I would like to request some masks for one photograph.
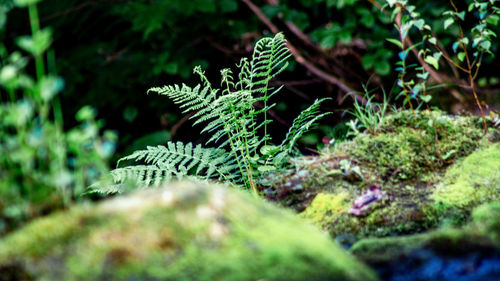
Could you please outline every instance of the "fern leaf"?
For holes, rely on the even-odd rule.
[[[250,87],[251,87],[253,91],[262,92],[267,92],[267,86],[269,81],[285,69],[288,65],[287,61],[291,54],[287,47],[285,38],[280,32],[272,38],[264,38],[258,41],[255,47],[251,65],[250,75],[251,81]]]
[[[311,129],[315,124],[318,120],[331,113],[325,113],[319,114],[320,110],[320,106],[322,102],[330,98],[325,98],[321,99],[318,99],[310,106],[306,109],[302,111],[299,115],[294,121],[287,134],[280,146],[280,150],[291,154],[293,148],[300,137],[301,137]]]
[[[120,161],[131,160],[142,162],[148,165],[137,165],[114,169],[111,173],[114,179],[115,183],[123,183],[129,180],[133,180],[139,185],[158,185],[174,178],[183,178],[191,175],[201,179],[207,179],[211,178],[225,180],[234,180],[237,167],[234,163],[233,156],[223,150],[212,148],[204,148],[200,145],[194,146],[190,143],[185,145],[181,142],[168,142],[166,146],[157,146],[153,147],[149,146],[146,150],[139,150],[128,156],[122,158]]]

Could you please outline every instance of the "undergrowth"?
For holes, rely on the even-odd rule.
[[[320,105],[325,99],[317,100],[296,118],[282,142],[278,144],[273,143],[267,128],[272,120],[268,119],[267,112],[275,105],[268,102],[283,86],[276,88],[268,86],[271,80],[288,67],[287,60],[291,55],[283,35],[277,34],[272,38],[263,38],[257,42],[251,60],[243,58],[237,66],[239,71],[235,76],[230,68],[221,70],[222,79],[219,88],[211,84],[200,67],[194,68],[194,73],[199,75],[202,83],[194,87],[190,87],[184,84],[152,88],[148,91],[167,96],[186,113],[192,112],[190,119],[195,120],[194,124],[205,123],[201,132],[211,135],[205,145],[214,145],[210,147],[179,142],[168,142],[166,146],[147,147],[121,159],[119,163],[130,160],[141,163],[114,169],[112,173],[114,184],[94,186],[95,191],[104,193],[121,191],[123,183],[132,180],[138,186],[158,185],[171,180],[189,177],[203,180],[214,179],[248,188],[257,194],[257,180],[267,173],[287,167],[288,159],[296,153],[295,145],[300,137],[309,130],[317,120],[329,113],[319,113]]]

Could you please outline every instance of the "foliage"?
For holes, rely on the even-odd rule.
[[[362,95],[363,98],[362,103],[355,98],[354,93],[350,93],[349,95],[354,97],[353,109],[345,111],[350,114],[356,118],[355,120],[351,120],[348,124],[352,132],[351,134],[357,135],[360,131],[360,130],[365,129],[369,131],[376,131],[382,124],[384,116],[388,113],[389,109],[395,110],[394,108],[390,108],[388,99],[386,95],[384,90],[382,88],[383,96],[383,101],[380,103],[375,101],[375,95],[373,94],[374,90],[368,90],[368,84],[363,86],[364,92]]]
[[[120,130],[119,153],[129,153],[130,144],[140,137],[155,136],[153,132],[175,130],[168,138],[175,141],[189,138],[189,126],[177,126],[181,116],[174,106],[161,103],[161,97],[152,97],[146,100],[139,93],[147,90],[149,85],[161,84],[190,78],[191,68],[201,64],[212,82],[220,68],[238,61],[242,56],[246,56],[257,39],[269,32],[269,28],[255,16],[243,1],[231,0],[216,1],[210,0],[183,1],[179,0],[141,0],[120,2],[112,1],[46,0],[39,3],[42,24],[53,26],[53,47],[58,58],[58,73],[64,73],[66,87],[60,97],[65,105],[65,125],[75,124],[72,116],[84,105],[89,104],[97,108],[108,127]],[[386,9],[380,13],[375,1],[287,0],[274,1],[252,0],[272,23],[279,27],[304,58],[326,72],[343,78],[353,90],[361,90],[360,83],[375,73],[373,80],[378,86],[391,84],[398,73],[391,66],[398,58],[387,39],[397,37]],[[280,79],[301,82],[298,86],[290,83],[282,91],[289,99],[273,109],[284,122],[290,122],[300,110],[317,98],[346,94],[312,74],[300,65],[290,62],[294,71],[283,73]],[[450,7],[448,1],[415,0],[411,2],[442,44],[450,53],[459,28],[454,24],[444,29],[442,13]],[[439,74],[443,79],[444,87],[432,92],[431,106],[441,102],[441,108],[448,110],[458,101],[460,106],[467,107],[468,103],[464,81],[456,79],[452,69],[440,64]],[[486,95],[482,93],[491,92],[499,86],[495,73],[499,59],[485,55],[477,80],[481,87],[478,97],[490,104],[498,98],[496,94]],[[27,25],[22,13],[15,9],[9,16],[9,36],[14,37],[26,33]],[[310,41],[306,44],[287,26],[293,23]],[[272,131],[275,137],[284,133],[275,121]],[[490,49],[494,54],[498,49],[498,40],[492,40]],[[441,83],[430,76],[427,93],[435,83]],[[473,18],[467,16],[464,27],[468,30]],[[324,134],[329,135],[331,121],[325,124]],[[460,10],[468,9],[464,2],[457,3]],[[337,105],[342,109],[350,107],[351,103]],[[499,26],[488,25],[494,32],[498,32]],[[300,98],[290,89],[305,93]],[[459,94],[451,96],[447,92],[451,89]],[[150,140],[150,144],[163,144],[156,140]],[[418,34],[412,33],[413,39],[417,42]],[[413,64],[412,58],[408,58],[408,65]],[[201,141],[192,137],[190,141]],[[456,99],[463,95],[464,100]]]
[[[114,151],[115,134],[109,132],[98,134],[103,123],[95,120],[95,111],[90,107],[83,107],[76,116],[80,125],[65,132],[63,128],[62,112],[57,94],[63,90],[64,84],[63,80],[55,74],[54,69],[49,69],[49,74],[46,73],[45,61],[51,62],[48,50],[51,40],[51,29],[39,29],[36,1],[19,1],[14,2],[21,7],[28,6],[32,35],[18,38],[17,43],[19,47],[26,51],[28,56],[24,56],[18,50],[8,55],[5,51],[0,58],[0,138],[0,235],[26,219],[46,213],[66,205],[81,195],[89,184],[96,180],[102,173],[107,171],[107,160]],[[29,56],[35,57],[36,79],[25,73],[29,60]],[[8,10],[14,6],[3,3],[0,7]],[[0,42],[0,49],[5,50],[4,44]],[[3,24],[0,28],[0,33],[4,33]]]
[[[148,164],[115,169],[112,174],[116,183],[123,183],[126,179],[133,178],[141,185],[158,184],[171,179],[173,175],[180,177],[191,175],[204,179],[214,178],[237,184],[242,184],[257,193],[255,178],[285,166],[288,158],[295,152],[294,147],[298,139],[312,127],[316,121],[328,113],[319,114],[320,103],[325,99],[316,101],[296,118],[281,145],[272,145],[267,126],[272,121],[267,118],[267,112],[275,105],[268,102],[282,87],[274,88],[270,86],[270,81],[287,68],[290,55],[283,34],[278,34],[271,38],[264,38],[257,41],[251,62],[244,57],[238,65],[239,72],[236,80],[231,69],[222,69],[221,89],[213,87],[199,66],[193,71],[200,76],[202,83],[192,88],[186,85],[179,85],[151,88],[150,91],[167,96],[182,108],[184,113],[192,112],[191,119],[197,120],[193,124],[207,123],[201,132],[211,134],[206,144],[215,143],[217,148],[205,148],[198,144],[194,149],[191,143],[186,144],[169,142],[167,147],[149,147],[145,150],[140,150],[120,160],[143,160]]]
[[[393,9],[392,16],[400,36],[400,40],[387,39],[401,49],[398,56],[400,60],[396,69],[399,73],[398,85],[401,89],[400,95],[405,96],[405,101],[413,109],[410,99],[414,98],[424,102],[429,102],[430,98],[426,90],[426,83],[431,70],[425,67],[427,63],[439,71],[439,62],[442,57],[447,60],[452,67],[461,71],[467,75],[468,85],[482,116],[485,129],[487,131],[486,119],[476,91],[475,80],[482,64],[484,55],[493,55],[491,49],[496,33],[490,26],[497,25],[500,14],[500,8],[497,0],[483,1],[474,0],[469,3],[467,11],[459,11],[453,0],[449,2],[453,10],[443,11],[443,23],[445,31],[453,25],[458,25],[458,31],[450,48],[456,56],[455,60],[449,56],[438,39],[434,34],[430,25],[426,23],[414,5],[410,5],[407,0],[387,0],[387,5]],[[462,28],[467,15],[475,15],[478,21],[467,34]],[[421,32],[422,40],[412,45],[409,35],[412,28]],[[419,64],[408,65],[407,60],[409,53],[415,50],[419,60]],[[410,69],[414,69],[417,73],[415,78],[407,76]]]

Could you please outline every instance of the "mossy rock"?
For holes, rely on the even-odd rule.
[[[377,280],[376,275],[316,228],[304,222],[288,211],[277,208],[244,192],[219,186],[190,183],[179,183],[158,189],[143,191],[94,205],[83,205],[37,220],[0,240],[0,280],[231,280]]]
[[[368,264],[377,269],[384,280],[500,280],[500,269],[498,265],[500,261],[500,201],[481,205],[473,210],[471,223],[461,228],[446,227],[424,233],[407,236],[375,238],[366,238],[353,245],[350,251]]]
[[[490,127],[490,134],[485,136],[480,118],[473,116],[450,116],[438,111],[401,111],[385,117],[377,128],[372,128],[357,136],[353,140],[341,143],[325,151],[318,157],[310,157],[296,160],[298,173],[278,178],[273,187],[280,195],[272,198],[290,206],[300,205],[301,216],[321,227],[335,237],[347,234],[359,237],[382,236],[420,232],[447,221],[457,224],[462,224],[466,222],[472,208],[482,203],[500,199],[500,144],[491,140],[491,136],[499,133],[499,128]],[[352,211],[353,203],[373,186],[378,187],[385,196],[380,200],[373,200],[361,216]],[[459,195],[450,194],[450,190]]]

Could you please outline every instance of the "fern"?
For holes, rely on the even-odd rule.
[[[113,170],[112,174],[116,181],[121,182],[131,178],[136,179],[136,184],[144,186],[157,185],[175,178],[180,179],[191,174],[201,179],[206,179],[213,178],[225,181],[232,181],[238,176],[234,173],[238,166],[232,163],[233,159],[231,155],[223,150],[212,148],[204,148],[199,145],[193,147],[192,142],[185,145],[181,142],[174,143],[169,141],[166,146],[147,147],[147,150],[139,150],[130,155],[120,159],[119,162],[123,161],[132,160],[138,162],[142,161],[149,165],[140,165],[130,166]]]
[[[269,87],[269,82],[287,68],[290,55],[283,34],[278,34],[271,38],[263,38],[256,43],[251,62],[244,58],[237,65],[239,70],[237,78],[230,69],[222,69],[220,88],[214,88],[205,75],[201,67],[196,67],[193,72],[200,77],[202,83],[192,88],[184,84],[152,88],[148,91],[167,96],[182,109],[184,113],[190,113],[195,125],[204,124],[200,132],[212,135],[206,143],[216,147],[210,148],[188,144],[168,142],[166,146],[149,147],[145,150],[140,150],[118,161],[134,161],[140,164],[115,169],[111,173],[115,183],[120,184],[131,179],[141,186],[157,185],[173,179],[192,177],[203,180],[213,179],[245,186],[257,192],[255,179],[272,170],[281,168],[286,165],[284,161],[294,153],[294,147],[298,139],[312,127],[316,121],[327,114],[319,114],[319,106],[325,99],[317,100],[296,118],[285,139],[279,146],[267,145],[272,141],[267,131],[267,126],[272,121],[267,119],[267,111],[275,105],[267,103],[283,86],[276,88]],[[261,107],[257,108],[258,103]]]
[[[327,98],[317,100],[310,106],[299,114],[299,116],[295,119],[286,136],[280,146],[280,151],[286,151],[287,153],[291,153],[293,148],[300,137],[301,137],[314,126],[317,121],[330,113],[324,113],[320,114],[320,104],[325,100],[327,100]]]

